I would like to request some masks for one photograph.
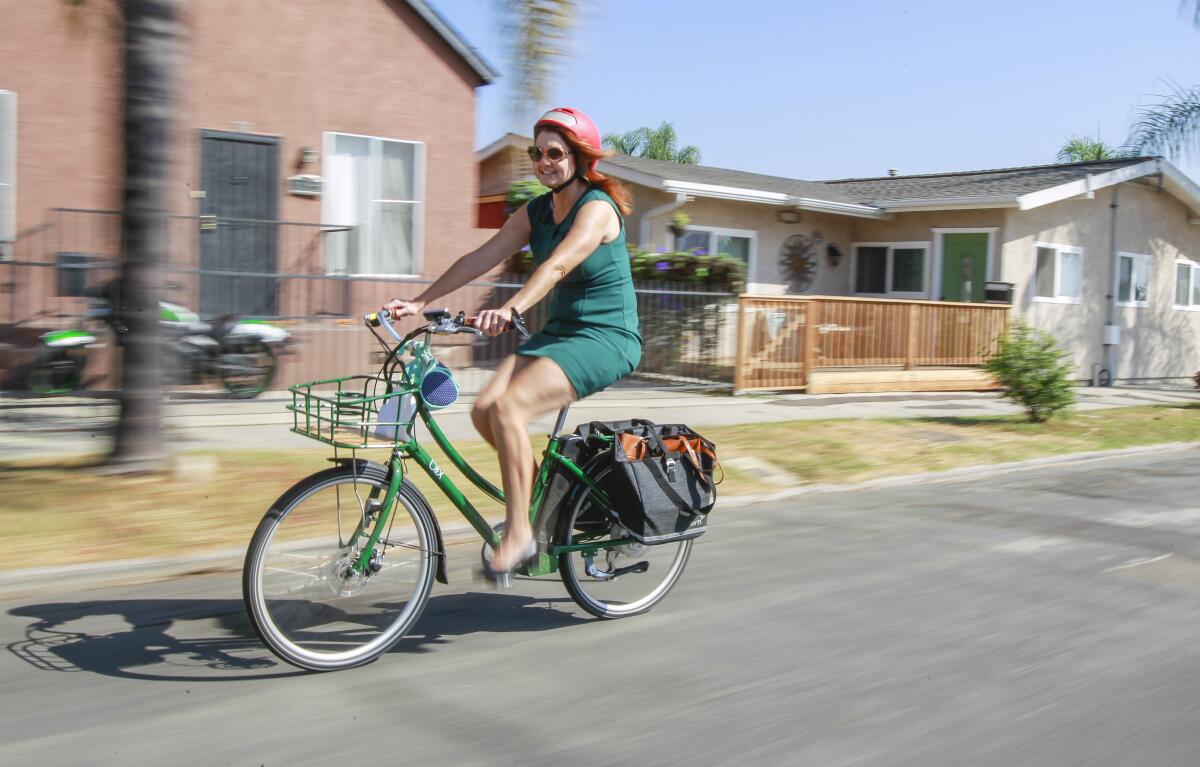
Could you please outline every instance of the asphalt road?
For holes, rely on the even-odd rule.
[[[556,580],[520,581],[511,594],[494,594],[468,578],[477,547],[453,547],[451,586],[438,586],[416,633],[371,666],[345,672],[308,675],[279,664],[259,646],[243,616],[236,574],[222,573],[137,586],[26,598],[0,605],[0,764],[327,765],[365,758],[379,764],[522,765],[1195,765],[1200,757],[1200,577],[1199,450],[1187,449],[936,484],[803,495],[786,502],[718,511],[677,589],[650,614],[622,621],[596,622],[574,606]]]

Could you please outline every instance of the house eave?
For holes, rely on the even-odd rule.
[[[512,147],[514,148],[523,149],[533,142],[530,138],[516,134],[508,133],[485,147],[476,151],[476,162],[483,162],[506,148]]]
[[[791,197],[791,206],[800,209],[842,215],[879,220],[892,218],[890,212],[880,209],[879,207],[823,200],[812,198],[805,198]]]
[[[1164,187],[1186,205],[1193,215],[1189,219],[1190,224],[1200,224],[1200,187],[1189,177],[1173,165],[1165,160],[1157,160],[1163,181]]]
[[[782,205],[787,204],[793,199],[789,194],[743,188],[699,183],[668,179],[663,179],[660,187],[669,192],[686,194],[692,196],[762,203],[763,204]]]
[[[408,6],[430,25],[467,64],[479,78],[484,85],[492,83],[498,76],[498,72],[493,69],[476,49],[470,45],[456,29],[434,8],[423,0],[405,0]]]
[[[1072,198],[1083,197],[1098,190],[1159,172],[1160,160],[1153,159],[1143,162],[1118,168],[1108,172],[1090,175],[1077,180],[1022,195],[1017,198],[1019,210],[1028,210]]]

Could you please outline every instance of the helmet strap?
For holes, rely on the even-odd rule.
[[[585,185],[588,183],[586,177],[582,174],[577,174],[558,186],[552,188],[552,192],[556,194],[567,188],[576,180],[584,180]]]

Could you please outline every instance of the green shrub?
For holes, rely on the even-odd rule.
[[[657,281],[694,284],[697,289],[717,291],[739,292],[744,288],[746,277],[746,263],[740,259],[726,254],[706,255],[695,250],[662,252],[650,251],[634,246],[628,246],[632,276],[637,281]]]
[[[1071,366],[1063,359],[1068,355],[1058,347],[1054,338],[1045,332],[1032,328],[1020,320],[1015,320],[1006,334],[999,339],[997,351],[987,362],[986,368],[1005,389],[1004,396],[1025,408],[1032,422],[1044,422],[1056,412],[1073,405],[1075,398],[1071,382]]]
[[[697,290],[738,293],[744,289],[746,278],[746,264],[741,259],[724,254],[708,255],[690,251],[656,252],[629,245],[628,249],[632,276],[637,282],[656,281],[678,284],[683,283]],[[518,275],[528,275],[533,269],[533,257],[527,247],[513,255],[509,262],[509,270]]]
[[[507,192],[506,201],[509,215],[518,210],[524,205],[533,199],[551,191],[534,179],[524,179],[512,182]]]

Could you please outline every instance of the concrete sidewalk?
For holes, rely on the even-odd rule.
[[[814,395],[795,393],[769,393],[734,396],[633,383],[616,386],[573,405],[567,421],[571,426],[593,420],[609,421],[641,416],[662,423],[680,422],[695,426],[849,418],[929,418],[991,416],[1021,412],[994,393],[901,393]],[[231,400],[201,392],[164,402],[164,421],[171,447],[176,452],[219,449],[269,449],[314,447],[317,443],[289,431],[293,415],[284,408],[292,399],[287,392],[270,392],[251,401]],[[109,429],[117,414],[114,400],[98,396],[35,398],[0,393],[0,459],[49,455],[63,456],[103,451],[110,442]],[[1146,386],[1077,389],[1079,410],[1200,401],[1200,391],[1182,386]],[[455,405],[437,413],[438,423],[452,439],[473,439],[477,436],[468,416],[474,396],[466,395]],[[531,432],[546,432],[553,426],[553,415],[534,422]]]

